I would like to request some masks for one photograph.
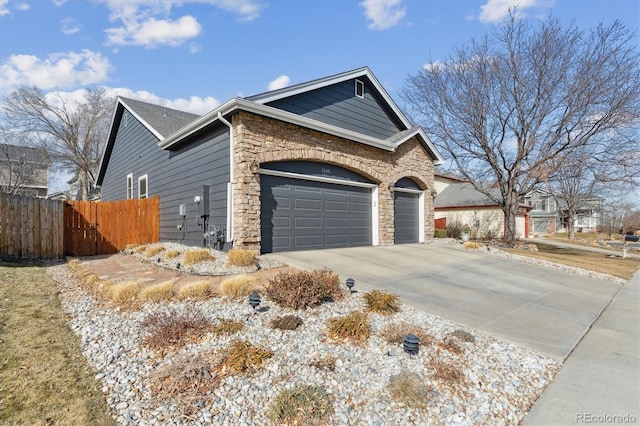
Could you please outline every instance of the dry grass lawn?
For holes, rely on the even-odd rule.
[[[500,249],[507,252],[519,255],[537,258],[549,261],[612,275],[627,280],[631,279],[634,272],[640,268],[640,259],[628,258],[624,259],[612,257],[608,257],[604,254],[580,249],[579,247],[571,248],[565,248],[544,244],[536,244],[539,250],[538,252],[516,249]]]
[[[69,328],[59,302],[57,286],[46,274],[44,267],[32,264],[0,262],[0,424],[43,425],[111,425],[116,424],[110,415],[98,381],[94,379],[95,373],[82,356],[78,340]]]

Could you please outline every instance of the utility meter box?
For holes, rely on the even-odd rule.
[[[179,207],[179,215],[182,217],[186,217],[186,205],[184,204],[180,204]]]

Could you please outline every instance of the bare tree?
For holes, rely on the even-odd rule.
[[[579,30],[572,24],[563,27],[557,18],[550,17],[534,26],[518,18],[512,9],[511,16],[485,36],[457,49],[444,63],[432,62],[407,80],[403,95],[409,109],[438,147],[449,154],[458,171],[480,191],[502,207],[507,224],[505,237],[509,240],[516,239],[515,218],[520,198],[553,173],[557,158],[587,144],[594,137],[616,129],[637,125],[640,114],[640,84],[639,57],[636,38],[618,20],[609,26],[601,25],[589,33]],[[491,188],[499,188],[499,196],[493,195]]]
[[[12,195],[38,193],[39,188],[46,188],[48,175],[47,173],[49,162],[47,154],[42,150],[19,145],[19,142],[14,135],[4,129],[0,129],[0,150],[0,194],[7,194]]]
[[[96,170],[106,139],[113,100],[107,97],[103,89],[86,90],[86,95],[82,101],[68,101],[59,93],[51,93],[47,95],[36,87],[21,87],[4,98],[2,106],[7,127],[28,134],[30,138],[38,140],[38,145],[48,152],[52,160],[65,170],[76,173],[82,190],[82,199],[87,200],[89,189],[94,182]]]

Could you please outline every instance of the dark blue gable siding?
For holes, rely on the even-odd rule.
[[[270,106],[343,128],[381,139],[385,139],[406,128],[395,118],[380,95],[374,91],[372,86],[366,79],[360,80],[365,83],[365,93],[364,98],[356,97],[355,92],[355,80],[353,79],[329,86],[274,101],[266,104]]]
[[[220,126],[203,132],[178,148],[170,151],[158,147],[158,139],[130,114],[120,121],[117,133],[102,186],[102,199],[106,201],[126,199],[126,175],[133,173],[134,197],[138,196],[138,177],[147,174],[149,196],[160,195],[160,238],[164,241],[176,241],[199,246],[203,244],[202,228],[199,224],[198,206],[194,201],[194,196],[202,194],[203,185],[209,185],[209,225],[226,226],[226,217],[227,183],[229,179],[229,144],[228,127]],[[184,220],[179,216],[179,204],[185,204],[187,216]],[[183,230],[178,230],[177,225],[183,225]]]

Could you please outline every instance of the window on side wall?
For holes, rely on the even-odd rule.
[[[126,198],[131,200],[134,196],[133,195],[133,174],[128,174],[126,178]]]
[[[138,198],[148,198],[148,175],[144,175],[139,177],[138,180]]]

